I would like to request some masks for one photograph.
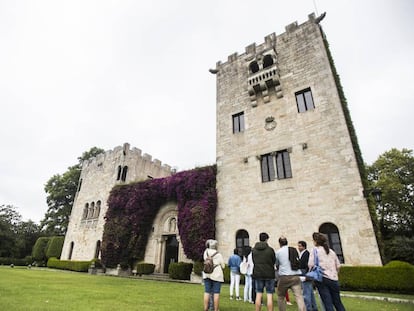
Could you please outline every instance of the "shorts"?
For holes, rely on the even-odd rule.
[[[266,293],[269,294],[273,294],[275,291],[275,280],[273,279],[263,280],[265,279],[256,279],[255,282],[255,288],[257,293],[263,293],[265,287],[266,289]]]
[[[210,293],[219,294],[221,289],[221,282],[212,280],[208,278],[206,278],[205,280],[204,278],[205,293]]]

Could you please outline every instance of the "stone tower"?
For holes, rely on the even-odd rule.
[[[111,189],[116,185],[137,181],[142,181],[150,178],[154,178],[170,176],[173,172],[170,166],[162,163],[156,159],[152,160],[151,156],[147,154],[141,154],[141,150],[134,148],[130,149],[130,145],[126,143],[121,147],[117,147],[113,150],[105,152],[90,160],[83,163],[78,189],[72,209],[67,232],[65,238],[64,245],[62,250],[61,259],[85,260],[89,260],[100,257],[100,249],[105,221],[104,217],[108,207],[107,202]]]
[[[354,146],[351,139],[350,131],[333,72],[318,19],[312,13],[306,22],[300,25],[296,23],[286,26],[285,33],[278,35],[270,34],[261,45],[252,44],[246,47],[244,54],[231,54],[226,62],[218,62],[215,69],[210,71],[217,76],[217,179],[218,205],[216,220],[216,235],[223,255],[230,255],[235,247],[253,246],[262,230],[270,234],[270,246],[279,249],[278,238],[285,235],[291,245],[296,246],[297,241],[305,240],[312,249],[312,232],[319,231],[327,234],[332,248],[336,251],[341,261],[351,265],[381,265],[380,255],[363,189]]]

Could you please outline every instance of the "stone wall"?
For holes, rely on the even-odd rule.
[[[170,166],[165,164],[163,166],[160,160],[154,159],[148,154],[142,154],[141,150],[136,148],[132,148],[126,143],[122,146],[117,147],[83,163],[80,179],[80,187],[76,195],[69,222],[68,231],[66,235],[61,257],[63,259],[68,259],[70,254],[71,242],[74,245],[71,258],[75,260],[89,260],[95,257],[97,245],[102,239],[104,224],[104,217],[108,207],[107,202],[111,189],[116,185],[145,180],[149,178],[153,178],[170,176],[173,172]],[[84,213],[86,205],[90,208],[93,203],[95,208],[100,201],[100,208],[99,215],[87,215],[86,218]],[[122,174],[119,174],[119,168],[123,169],[128,166],[125,180],[122,180]]]
[[[269,232],[271,246],[278,249],[278,236],[285,235],[292,246],[296,246],[298,240],[305,240],[312,247],[311,235],[324,223],[331,223],[338,227],[346,265],[380,265],[381,261],[366,201],[362,192],[362,186],[354,152],[335,83],[322,39],[322,35],[314,16],[310,15],[308,21],[300,25],[294,23],[286,27],[286,32],[277,36],[273,34],[266,37],[264,44],[248,46],[242,55],[232,54],[225,63],[217,62],[217,187],[219,204],[216,218],[217,238],[220,244],[220,249],[225,256],[232,255],[237,231],[243,229],[249,233],[250,243],[253,247],[261,231]],[[289,153],[293,177],[262,183],[261,166],[261,155],[286,149]],[[298,114],[295,92],[311,88],[315,108]],[[244,112],[245,130],[239,133],[232,133],[232,115]],[[249,69],[251,62],[263,63],[266,54],[272,56],[274,64],[253,74]]]

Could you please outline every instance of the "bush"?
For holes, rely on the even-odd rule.
[[[141,275],[146,274],[150,274],[154,273],[155,267],[155,265],[154,264],[146,263],[138,263],[135,270],[136,270],[136,274]]]
[[[193,264],[193,270],[196,275],[201,276],[202,276],[203,266],[203,262],[197,261],[196,260]]]
[[[55,257],[59,259],[61,254],[64,241],[64,237],[62,236],[54,236],[52,237],[51,237],[48,243],[47,248],[45,252],[46,258],[48,258]]]
[[[48,243],[50,239],[49,237],[39,237],[36,241],[35,245],[33,247],[32,252],[32,256],[33,258],[39,265],[44,266],[45,263],[47,259],[46,254]]]
[[[387,291],[412,294],[414,290],[414,266],[403,262],[391,262],[387,265],[382,267],[364,266],[357,266],[351,267],[345,266],[340,269],[339,279],[342,289],[360,291]]]
[[[60,260],[54,257],[50,257],[47,263],[47,268],[52,268],[66,270],[81,272],[87,272],[90,266],[92,261],[82,261],[64,260]]]
[[[193,264],[191,263],[177,262],[179,263],[171,263],[169,266],[168,271],[169,275],[172,279],[189,280],[190,280],[191,273],[193,268]]]
[[[91,265],[94,265],[95,268],[101,268],[103,267],[101,263],[101,260],[99,258],[95,258],[91,260]]]
[[[407,262],[395,260],[396,261],[392,261],[386,264],[384,267],[389,268],[404,268],[409,269],[414,267],[414,266]]]
[[[26,266],[30,264],[32,264],[32,258],[31,256],[27,256],[24,258],[16,258],[4,257],[0,257],[0,265],[9,265],[13,264],[15,266]]]
[[[413,253],[414,245],[414,237],[409,238],[404,236],[395,236],[389,239],[384,240],[384,246],[385,258],[386,262],[391,260],[396,261],[402,261],[407,262],[414,265],[414,251]]]

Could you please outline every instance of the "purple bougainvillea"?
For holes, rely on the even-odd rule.
[[[137,183],[114,187],[109,195],[102,245],[102,263],[108,267],[114,267],[119,263],[123,266],[130,266],[136,260],[140,260],[144,258],[147,241],[155,218],[161,206],[170,201],[176,201],[178,209],[178,228],[184,251],[187,257],[193,260],[201,260],[205,242],[208,238],[215,238],[215,216],[217,205],[216,182],[216,166],[211,166],[204,167],[177,173],[169,177],[150,180]]]

